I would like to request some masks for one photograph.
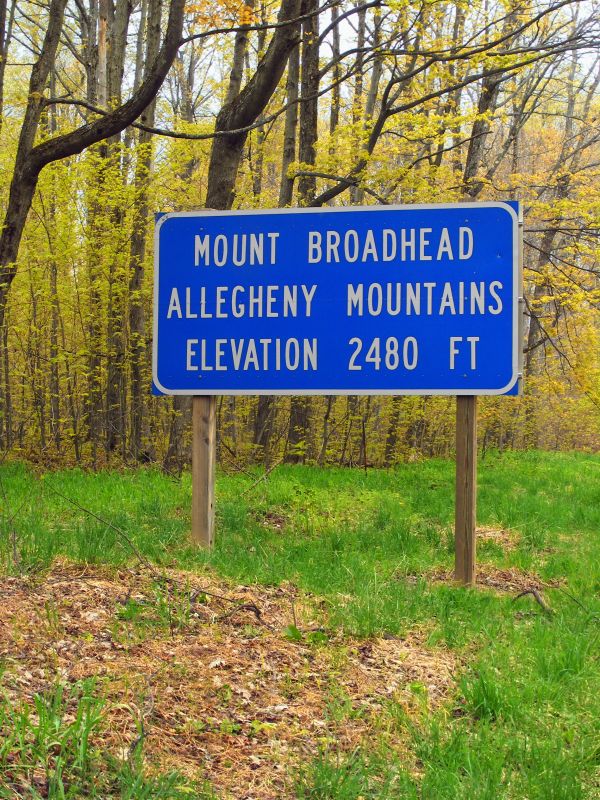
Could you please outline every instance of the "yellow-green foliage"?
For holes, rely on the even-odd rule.
[[[315,169],[319,194],[364,161],[354,196],[363,204],[452,202],[466,198],[463,172],[474,124],[487,125],[477,199],[520,199],[525,207],[525,288],[529,309],[541,322],[526,359],[525,394],[522,398],[489,398],[480,403],[480,439],[484,448],[531,447],[597,449],[600,445],[600,289],[598,277],[598,232],[600,228],[599,145],[592,133],[599,111],[597,96],[590,99],[588,65],[569,57],[527,64],[516,42],[487,50],[481,46],[533,17],[537,11],[516,9],[512,3],[498,3],[492,11],[480,3],[426,3],[418,8],[404,0],[387,2],[378,57],[368,56],[361,85],[351,70],[354,53],[342,65],[338,125],[329,130],[333,99],[330,40],[321,48],[322,90],[315,164],[293,162],[286,174]],[[196,52],[194,121],[181,118],[181,105],[171,102],[187,81],[185,59],[177,62],[157,105],[157,126],[199,137],[195,140],[157,137],[142,146],[136,130],[43,170],[19,255],[17,278],[11,288],[7,313],[7,346],[0,359],[1,437],[4,448],[17,455],[46,461],[117,462],[131,459],[132,413],[132,361],[136,338],[130,327],[130,308],[141,298],[144,311],[142,447],[148,460],[162,459],[173,436],[185,439],[189,409],[150,395],[152,239],[153,212],[203,208],[212,140],[213,121],[226,93],[233,46],[231,38],[203,38]],[[316,463],[383,464],[430,455],[450,455],[453,449],[454,407],[452,398],[316,398],[307,401],[306,427],[294,448],[297,457]],[[281,179],[286,94],[285,75],[264,114],[265,124],[249,133],[238,175],[235,208],[276,207]],[[219,400],[221,462],[262,459],[272,464],[286,453],[291,399],[279,398],[270,406],[266,447],[256,441],[257,397]],[[5,112],[0,137],[0,204],[6,200],[27,91],[28,71],[24,66],[7,68],[4,96]],[[204,31],[210,24],[261,19],[258,7],[216,2],[188,7],[190,31]],[[440,87],[455,87],[468,76],[512,66],[494,109],[478,113],[481,81],[438,95]],[[145,199],[148,208],[142,289],[133,291],[131,245],[139,207]],[[391,76],[413,75],[395,85],[393,105],[406,109],[388,117],[376,146],[368,153],[369,138]],[[66,47],[60,51],[61,79],[68,90],[81,97],[85,72]],[[78,109],[58,105],[53,118],[60,133],[81,123]],[[566,12],[542,19],[535,30],[539,40],[569,23]],[[244,80],[250,80],[257,61],[258,34],[251,33]],[[382,68],[371,118],[365,112],[376,60]],[[428,59],[428,53],[471,53],[462,59]],[[352,49],[354,33],[345,27],[341,49]],[[521,111],[528,114],[514,136],[511,129]],[[107,408],[110,382],[115,389],[115,407]],[[377,12],[369,9],[367,31],[372,30]],[[116,443],[107,444],[111,426],[117,426]],[[546,231],[554,230],[548,253],[544,247]],[[348,190],[332,202],[349,204]],[[100,421],[96,430],[90,421],[94,413]],[[29,26],[32,37],[40,37],[35,25]]]

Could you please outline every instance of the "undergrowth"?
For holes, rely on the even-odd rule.
[[[103,699],[97,695],[94,680],[87,680],[68,686],[58,683],[44,694],[36,694],[31,702],[15,702],[4,696],[0,701],[0,798],[48,798],[55,800],[70,798],[120,798],[124,800],[175,800],[192,796],[209,800],[210,795],[201,787],[196,787],[176,772],[156,775],[148,775],[143,767],[143,739],[121,759],[102,751]]]

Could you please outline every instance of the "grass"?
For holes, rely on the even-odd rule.
[[[424,579],[423,573],[452,566],[453,464],[438,459],[385,471],[281,467],[252,488],[259,475],[218,475],[218,543],[211,556],[194,550],[188,543],[189,475],[179,483],[153,471],[90,475],[74,469],[37,478],[22,465],[7,465],[0,472],[2,507],[0,556],[5,572],[43,570],[58,554],[89,563],[121,565],[135,560],[131,547],[155,564],[194,570],[208,565],[237,582],[276,585],[288,580],[325,601],[331,630],[350,636],[403,635],[417,628],[425,632],[429,646],[455,650],[462,665],[452,699],[435,712],[410,713],[392,700],[373,733],[360,749],[347,752],[328,741],[294,779],[294,797],[339,800],[382,798],[578,800],[600,796],[600,457],[590,455],[529,452],[488,454],[480,465],[478,523],[517,532],[514,550],[490,541],[479,549],[480,562],[500,569],[535,573],[544,581],[561,581],[561,587],[544,591],[553,613],[548,615],[528,596],[514,602],[514,594],[465,589]],[[157,625],[185,624],[188,609],[178,601],[175,617],[158,594],[152,613],[130,600],[121,607],[120,618],[150,630]],[[70,785],[83,785],[91,770],[79,757],[84,726],[65,738]],[[145,793],[143,772],[133,770],[128,784],[141,780],[140,788],[127,795],[120,784],[118,797],[174,797],[178,794]],[[338,723],[356,710],[337,704]],[[29,749],[25,763],[42,762],[43,746],[37,756]],[[47,741],[30,732],[19,741]],[[395,741],[406,743],[402,756],[392,748]],[[94,511],[103,521],[85,514],[78,506]]]
[[[200,787],[194,787],[176,772],[150,777],[144,774],[141,743],[124,761],[108,757],[90,744],[90,739],[102,724],[103,700],[96,695],[94,682],[88,680],[71,686],[69,693],[60,682],[45,694],[35,694],[32,703],[11,703],[6,697],[0,700],[0,798],[26,797],[35,800],[43,798],[66,800],[70,798],[120,798],[124,800],[172,800],[189,797],[192,792],[194,797],[209,799]]]
[[[362,752],[353,751],[346,754],[322,752],[309,764],[305,770],[301,770],[295,785],[296,795],[299,800],[329,800],[334,797],[338,800],[361,800],[368,797],[372,800],[386,800],[391,797],[416,797],[415,788],[407,773],[399,771],[387,762],[382,753],[371,753],[367,755]]]

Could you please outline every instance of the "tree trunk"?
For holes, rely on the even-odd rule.
[[[191,456],[189,447],[185,446],[186,432],[191,425],[192,404],[191,397],[177,395],[172,398],[172,407],[170,419],[168,446],[163,462],[163,469],[168,472],[174,472],[180,475],[185,463],[189,464]],[[179,75],[182,82],[181,90],[182,94],[181,116],[184,121],[193,122],[194,112],[192,103],[194,74],[192,67],[194,62],[193,49],[190,58],[189,69],[180,71]],[[192,157],[185,165],[180,176],[187,182],[190,181],[197,166],[196,160]]]
[[[387,433],[385,447],[384,466],[390,466],[397,461],[398,429],[402,407],[402,396],[394,396],[391,401],[392,405],[392,410],[390,416]]]
[[[230,72],[228,88],[224,103],[225,107],[230,103],[240,94],[243,76],[243,71],[248,43],[248,24],[240,27],[235,37],[232,67]],[[250,0],[245,4],[250,10],[254,10],[255,0]]]
[[[319,73],[319,28],[317,11],[318,7],[318,0],[306,0],[305,7],[305,13],[312,15],[303,22],[302,31],[303,35],[302,46],[300,124],[299,147],[299,161],[306,165],[314,166],[316,162],[316,144],[318,137],[318,105]],[[299,205],[308,206],[314,199],[316,192],[316,178],[313,174],[301,175],[298,183]]]
[[[262,193],[263,184],[264,162],[264,150],[267,133],[264,125],[260,125],[256,128],[255,135],[255,156],[253,160],[252,147],[250,147],[250,164],[252,176],[252,189],[255,200],[259,200]],[[258,52],[263,53],[266,36],[266,32],[262,30],[258,32]],[[246,49],[246,59],[248,62],[248,53]]]
[[[310,17],[303,22],[302,31],[303,35],[302,46],[300,123],[299,144],[299,159],[304,165],[313,166],[316,162],[316,144],[318,137],[318,105],[319,71],[319,30],[317,10],[319,0],[306,0],[304,10]],[[291,397],[290,418],[286,448],[286,463],[296,463],[304,461],[309,420],[310,406],[309,397]],[[316,192],[316,177],[310,174],[306,174],[299,177],[298,188],[299,205],[308,207],[314,199]]]
[[[264,461],[268,461],[269,448],[273,427],[275,407],[275,397],[268,395],[260,395],[258,400],[254,424],[253,439],[253,444],[260,449]]]
[[[355,72],[354,93],[352,112],[353,131],[355,148],[360,151],[363,144],[363,77],[364,52],[366,33],[366,9],[362,8],[358,11],[358,18],[357,23],[358,27],[357,34],[357,51],[354,68]],[[358,205],[364,201],[364,191],[358,186],[352,186],[350,190],[351,201],[353,205]]]
[[[285,463],[291,463],[293,464],[304,463],[306,455],[306,440],[309,424],[309,407],[310,398],[307,396],[293,396],[291,399],[288,435],[286,447]]]
[[[206,207],[221,210],[231,209],[233,203],[235,184],[240,160],[248,133],[245,129],[256,121],[265,108],[277,86],[285,68],[288,55],[297,42],[296,26],[292,24],[279,26],[273,35],[268,48],[255,73],[238,96],[226,103],[217,116],[216,132],[232,132],[213,139],[210,157],[206,203]],[[283,0],[278,19],[279,23],[283,23],[298,16],[300,9],[300,0]]]
[[[332,59],[334,63],[333,70],[333,85],[330,109],[329,128],[330,135],[333,135],[339,124],[340,111],[341,91],[340,81],[341,79],[340,50],[340,34],[338,21],[340,7],[338,1],[331,7],[332,47]],[[336,153],[330,151],[332,156]]]
[[[50,330],[50,362],[49,366],[50,412],[50,424],[52,436],[57,453],[60,453],[61,443],[60,379],[58,330],[59,326],[58,272],[58,261],[51,241],[49,271],[49,282],[51,313]],[[54,190],[50,199],[48,224],[50,235],[54,240],[56,229],[56,193]],[[50,135],[54,135],[57,129],[55,108],[53,106],[48,113],[48,127]],[[50,82],[50,92],[55,95],[55,72],[52,70]]]
[[[335,396],[331,395],[326,395],[326,408],[323,421],[323,426],[322,445],[318,460],[319,466],[323,467],[326,461],[327,451],[330,435],[330,420],[331,414],[335,400]]]
[[[372,46],[375,52],[373,67],[371,74],[369,88],[365,108],[365,119],[368,121],[372,120],[374,114],[378,96],[379,87],[383,70],[383,55],[380,50],[381,46],[381,29],[382,25],[381,8],[375,8],[374,19],[374,25]]]
[[[476,178],[478,170],[483,160],[484,147],[487,136],[491,128],[490,116],[496,109],[502,81],[499,77],[495,76],[483,79],[482,87],[477,109],[478,117],[473,125],[469,145],[463,177],[464,190],[470,199],[476,199],[485,184]]]
[[[170,420],[168,446],[163,462],[163,468],[167,473],[181,474],[184,464],[189,463],[190,459],[189,449],[185,445],[185,432],[191,422],[191,397],[176,395],[173,399],[173,407]]]
[[[295,159],[298,118],[298,94],[300,59],[300,49],[297,45],[290,54],[288,61],[288,71],[286,89],[287,106],[285,120],[279,201],[278,202],[279,207],[286,207],[292,204],[294,179],[288,175],[289,168]]]
[[[4,87],[5,69],[12,35],[12,31],[16,6],[16,0],[12,0],[7,20],[7,0],[0,0],[0,132],[2,129],[3,121],[4,99]]]
[[[129,274],[129,355],[131,374],[131,429],[129,450],[134,459],[139,459],[142,448],[143,428],[145,405],[144,400],[146,393],[144,383],[145,337],[144,297],[142,293],[149,207],[148,187],[152,165],[152,134],[146,131],[140,131],[138,145],[138,155],[134,180],[135,190],[135,204],[133,218],[133,229],[130,247]],[[155,59],[160,46],[161,0],[148,0],[146,52],[146,70]],[[152,101],[144,113],[143,123],[150,127],[154,126],[156,102]]]
[[[127,400],[125,366],[126,362],[124,321],[127,317],[126,267],[121,256],[124,248],[118,248],[119,257],[111,259],[109,267],[109,292],[107,316],[106,350],[107,354],[106,375],[105,443],[107,455],[113,452],[120,444],[123,458],[127,457],[126,438]],[[131,7],[129,0],[110,0],[108,7],[107,51],[110,55],[106,70],[108,106],[113,107],[121,103],[127,36]],[[119,147],[122,131],[117,131],[107,142],[104,148],[107,159],[116,161],[119,156],[119,167],[123,168],[123,159]],[[109,211],[113,230],[119,232],[123,230],[124,212],[122,205],[116,203]],[[150,62],[146,62],[149,68],[157,54],[160,43],[156,43]],[[127,176],[123,175],[122,182],[127,183]],[[157,16],[160,23],[160,15],[157,8]]]
[[[9,333],[8,322],[8,314],[3,315],[2,327],[0,329],[1,334],[2,350],[3,383],[2,386],[2,405],[4,437],[4,443],[7,450],[11,448],[13,441],[12,402],[12,398],[10,376],[10,364],[8,334]]]

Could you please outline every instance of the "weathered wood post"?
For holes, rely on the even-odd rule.
[[[476,578],[476,513],[477,491],[477,396],[457,396],[456,415],[456,482],[455,505],[455,579],[466,585],[474,585]]]
[[[208,549],[212,548],[214,541],[215,520],[214,487],[216,452],[216,396],[193,396],[192,408],[192,540],[198,545]]]

